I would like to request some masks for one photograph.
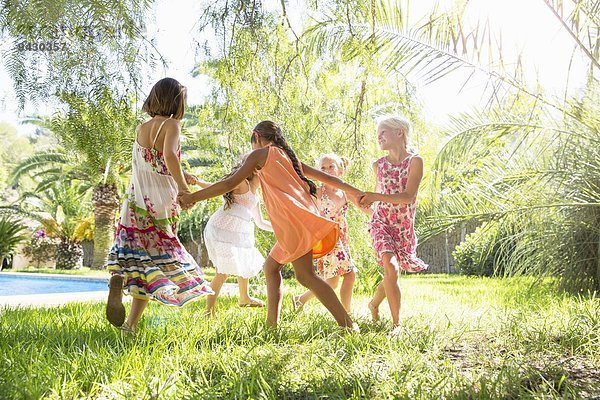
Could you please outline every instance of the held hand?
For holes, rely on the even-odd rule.
[[[185,173],[185,175],[186,183],[189,185],[199,185],[199,178],[193,174]]]
[[[360,200],[365,194],[365,193],[359,190],[358,190],[351,192],[347,193],[348,196],[353,203],[358,204],[359,204]]]
[[[366,207],[370,207],[376,200],[375,198],[376,194],[372,192],[367,192],[360,198],[360,202],[361,206]]]
[[[189,191],[185,191],[183,192],[179,192],[177,196],[177,201],[183,210],[184,209],[188,209],[192,207],[195,203],[192,199],[191,197],[192,197],[191,193]]]

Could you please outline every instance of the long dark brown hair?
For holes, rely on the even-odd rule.
[[[263,121],[256,125],[253,131],[258,133],[258,135],[268,141],[272,141],[275,145],[283,150],[291,160],[293,168],[299,177],[308,184],[310,193],[312,196],[316,196],[317,186],[303,174],[300,167],[300,163],[295,153],[287,143],[284,137],[283,137],[281,129],[275,122],[266,120],[268,121]],[[257,141],[253,133],[251,140],[252,142]]]

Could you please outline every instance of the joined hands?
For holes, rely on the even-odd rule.
[[[190,191],[180,191],[177,196],[177,202],[181,207],[184,210],[191,208],[195,203],[191,198],[192,194]]]
[[[363,192],[361,196],[359,198],[359,203],[362,207],[367,208],[369,208],[376,199],[377,194],[372,192]]]

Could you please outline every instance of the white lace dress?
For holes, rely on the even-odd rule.
[[[270,222],[264,220],[259,209],[259,199],[250,189],[246,193],[233,195],[234,201],[230,208],[221,207],[211,216],[204,230],[204,237],[208,255],[218,273],[249,278],[257,275],[261,270],[265,260],[259,251],[255,248],[254,223],[261,229],[273,232]]]

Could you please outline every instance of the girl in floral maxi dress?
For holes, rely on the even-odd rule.
[[[351,309],[352,293],[356,275],[356,268],[349,251],[346,216],[348,208],[348,199],[343,191],[324,184],[317,191],[317,205],[322,215],[338,223],[340,227],[340,234],[337,244],[331,252],[315,261],[315,267],[317,274],[329,284],[333,289],[337,288],[341,276],[342,282],[340,290],[340,300],[348,313]],[[348,160],[336,154],[325,154],[320,157],[318,164],[321,171],[336,177],[341,177],[349,166]],[[314,296],[309,290],[301,295],[292,297],[294,307],[297,311],[309,300]]]
[[[204,295],[213,293],[202,277],[202,272],[192,257],[181,244],[175,233],[180,209],[176,199],[178,194],[189,193],[188,183],[196,182],[197,178],[183,173],[180,164],[180,148],[179,144],[180,122],[185,110],[186,89],[174,79],[165,78],[155,84],[142,108],[153,118],[137,128],[132,157],[132,176],[122,208],[114,244],[109,254],[108,269],[111,273],[106,313],[109,322],[125,331],[134,333],[138,322],[149,300],[153,299],[165,305],[182,306]],[[134,298],[128,319],[125,323],[125,311],[122,301],[123,289]]]
[[[427,269],[428,265],[416,256],[417,239],[415,234],[414,223],[416,208],[416,199],[423,172],[423,161],[421,157],[408,151],[409,137],[412,126],[408,120],[396,117],[390,117],[381,121],[378,127],[378,140],[380,148],[389,154],[377,160],[373,165],[377,180],[376,193],[370,192],[365,194],[360,201],[363,206],[370,206],[373,202],[377,202],[369,225],[369,229],[379,264],[384,267],[384,280],[379,285],[373,298],[369,304],[369,308],[375,321],[379,319],[379,306],[387,296],[394,327],[391,335],[398,333],[401,296],[398,278],[400,269],[410,272],[417,272]]]

